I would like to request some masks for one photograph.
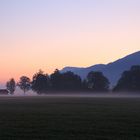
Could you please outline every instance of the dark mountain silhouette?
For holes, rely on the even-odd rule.
[[[69,67],[66,67],[61,70],[61,72],[71,71],[78,75],[83,79],[85,79],[87,75],[90,71],[101,71],[109,80],[111,84],[111,87],[115,86],[118,80],[121,76],[121,74],[126,70],[128,70],[132,67],[130,66],[136,65],[140,65],[140,51],[139,51],[137,52],[136,52],[125,57],[118,60],[105,65],[103,64],[94,65],[86,68]]]

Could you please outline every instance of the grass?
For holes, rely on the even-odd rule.
[[[48,97],[43,96],[39,97],[0,97],[0,139],[3,140],[50,140],[91,140],[95,139],[99,140],[103,139],[104,140],[138,140],[140,139],[140,98],[108,98],[72,97]]]

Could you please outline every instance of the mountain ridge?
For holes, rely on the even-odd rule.
[[[90,71],[100,71],[109,79],[111,87],[114,87],[121,76],[121,73],[122,75],[123,71],[128,70],[130,69],[132,65],[140,65],[140,51],[136,51],[138,52],[135,52],[124,57],[117,60],[113,62],[107,63],[109,64],[98,64],[87,67],[64,67],[61,71],[62,73],[68,71],[74,72],[74,73],[78,75],[83,79],[85,79],[87,75]]]

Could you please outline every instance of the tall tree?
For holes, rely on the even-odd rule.
[[[51,74],[50,77],[51,86],[53,90],[60,90],[61,89],[62,79],[62,75],[58,69],[57,69],[54,71],[55,72]]]
[[[27,77],[27,76],[24,76],[20,77],[20,80],[17,85],[19,86],[22,91],[23,89],[24,94],[29,90],[30,90],[31,85],[30,78]]]
[[[45,93],[46,93],[50,86],[49,78],[48,74],[44,74],[42,70],[41,70],[33,76],[32,85],[32,90],[38,93],[38,94]]]
[[[88,89],[92,90],[93,91],[108,91],[109,87],[109,80],[101,73],[103,72],[92,72],[94,71],[90,72],[87,76],[87,81]]]
[[[16,85],[15,81],[12,77],[6,84],[7,89],[11,95],[15,93],[14,92],[16,87]]]
[[[114,89],[114,91],[140,91],[140,66],[138,65],[134,66],[132,66],[130,70],[126,71],[123,72],[122,75]]]
[[[56,69],[54,73],[52,74],[51,74],[50,78],[52,85],[52,89],[55,90],[59,91],[59,90],[63,91],[61,90],[70,91],[75,90],[79,90],[83,87],[82,86],[81,78],[77,75],[72,72],[69,71],[64,73],[60,73],[59,70]]]
[[[77,75],[70,71],[63,73],[62,76],[62,89],[67,90],[81,90],[82,86],[82,82],[80,76]]]

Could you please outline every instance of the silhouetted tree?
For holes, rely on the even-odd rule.
[[[17,84],[20,88],[22,91],[23,89],[24,95],[25,93],[26,92],[30,89],[31,83],[29,78],[25,76],[21,76],[23,77],[20,77],[20,80],[18,84]]]
[[[50,86],[49,77],[48,75],[43,73],[44,72],[40,70],[40,71],[33,76],[32,85],[32,90],[38,93],[38,94],[45,93],[46,93]]]
[[[16,86],[15,80],[13,78],[9,80],[6,84],[7,89],[11,95],[14,94],[14,93]]]
[[[63,90],[80,90],[82,87],[82,82],[80,76],[77,75],[72,72],[68,71],[69,72],[62,73],[62,81],[61,85]]]
[[[50,78],[52,86],[52,89],[55,90],[59,91],[59,90],[63,91],[62,90],[66,91],[79,90],[83,87],[82,86],[81,78],[77,75],[72,72],[68,71],[70,72],[60,73],[59,70],[56,69],[54,73],[52,74],[51,74]]]
[[[103,72],[92,72],[94,71],[90,72],[87,76],[87,81],[88,89],[92,90],[93,91],[108,91],[109,87],[109,82],[107,78],[101,73]]]
[[[115,88],[114,87],[114,91],[140,91],[140,66],[138,65],[134,66],[133,65],[129,71],[125,71],[123,72],[121,77],[118,82]]]
[[[51,74],[50,77],[51,86],[53,90],[60,90],[61,89],[62,79],[62,75],[57,68],[54,72],[54,73]]]

